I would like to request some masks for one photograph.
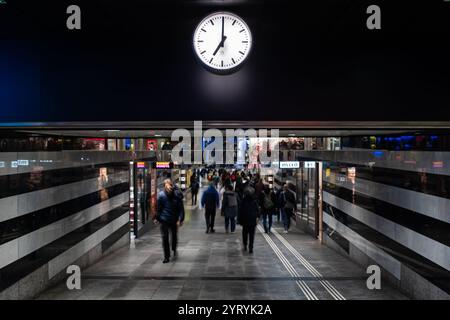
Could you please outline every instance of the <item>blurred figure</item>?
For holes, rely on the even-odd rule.
[[[181,191],[176,188],[170,179],[166,179],[164,182],[164,190],[158,194],[157,203],[157,214],[154,221],[155,223],[159,222],[162,239],[162,243],[164,252],[164,258],[163,263],[166,263],[170,261],[170,255],[169,232],[171,235],[171,244],[174,257],[177,255],[177,236],[178,226],[182,226],[184,219],[184,208],[182,200],[180,196]]]
[[[266,185],[261,193],[259,197],[259,201],[261,209],[261,211],[265,233],[269,233],[271,232],[272,222],[272,217],[275,209],[276,197],[274,193],[269,187],[270,186]]]
[[[283,187],[283,191],[281,192],[279,202],[280,200],[282,218],[283,222],[284,229],[284,233],[288,233],[288,232],[290,228],[291,217],[294,215],[297,201],[296,200],[296,194],[289,188],[289,184],[287,182]]]
[[[191,186],[192,204],[192,205],[196,205],[197,203],[197,198],[200,186],[199,182],[197,178],[197,176],[193,176],[192,179]]]
[[[169,141],[166,141],[162,147],[161,149],[164,150],[170,150],[172,149],[171,145]]]
[[[238,214],[238,204],[239,206],[238,196],[233,190],[233,186],[230,184],[226,184],[226,191],[224,192],[221,209],[223,214],[225,218],[225,229],[227,234],[230,229],[231,233],[235,233],[236,222],[236,218]]]
[[[219,195],[215,187],[214,181],[212,181],[204,192],[201,201],[201,205],[205,210],[206,233],[215,233],[214,226],[216,211],[219,206]]]
[[[277,221],[279,222],[281,221],[281,217],[282,203],[280,202],[281,194],[283,190],[282,188],[276,188],[274,192],[275,193],[275,197],[276,201],[275,203],[276,205],[276,209],[275,207],[276,212],[275,213],[277,217]]]
[[[265,186],[262,179],[259,174],[256,174],[254,178],[255,196],[259,199],[263,190]]]
[[[254,241],[255,232],[259,217],[259,208],[257,203],[254,197],[255,189],[249,186],[244,191],[244,197],[239,207],[238,216],[238,221],[241,226],[242,224],[242,233],[243,239],[244,251],[247,251],[247,244],[250,255],[253,253]]]

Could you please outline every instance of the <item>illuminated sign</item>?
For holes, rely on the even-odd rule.
[[[305,161],[304,164],[304,168],[315,168],[316,164],[315,162],[311,161]]]
[[[137,168],[145,168],[145,162],[137,162]]]
[[[158,148],[157,140],[152,139],[148,139],[150,140],[147,140],[147,150],[152,151],[156,151]]]
[[[298,161],[283,161],[279,162],[279,168],[282,169],[289,169],[300,168],[300,162]]]
[[[444,162],[442,161],[433,161],[433,168],[443,168],[444,166]]]
[[[159,169],[172,169],[173,167],[173,162],[154,162],[153,165],[154,168]]]
[[[18,160],[17,162],[19,166],[28,166],[29,164],[29,160]]]

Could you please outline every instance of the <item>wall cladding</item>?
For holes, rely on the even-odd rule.
[[[357,150],[355,151],[319,152],[300,152],[300,159],[315,159],[324,161],[323,176],[323,226],[326,234],[324,242],[345,254],[363,266],[374,263],[379,265],[393,284],[398,286],[413,298],[426,299],[450,299],[450,219],[449,184],[450,172],[448,166],[443,166],[450,158],[450,152],[390,151]],[[415,282],[420,287],[411,286]]]
[[[0,299],[27,299],[33,297],[48,286],[66,277],[65,270],[68,265],[79,263],[81,267],[87,267],[107,253],[129,243],[129,161],[135,158],[143,158],[151,156],[148,152],[135,153],[118,151],[61,151],[51,152],[0,153],[0,161],[5,164],[0,170]]]

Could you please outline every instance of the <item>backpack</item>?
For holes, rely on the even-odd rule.
[[[230,194],[226,194],[227,198],[228,204],[229,207],[233,207],[238,206],[238,202],[237,195],[234,193],[228,193]]]
[[[270,196],[270,195],[265,194],[264,197],[263,201],[263,205],[264,209],[268,210],[273,208],[274,206],[274,204]]]
[[[291,210],[296,208],[296,204],[286,199],[286,195],[284,191],[283,193],[284,201],[285,201],[284,208],[290,210]]]

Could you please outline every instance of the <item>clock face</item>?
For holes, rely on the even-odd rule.
[[[195,53],[199,59],[210,71],[221,74],[230,73],[238,69],[247,58],[250,52],[252,45],[252,38],[250,30],[246,23],[239,17],[234,14],[227,12],[216,12],[203,19],[197,27],[194,34],[193,43]]]

